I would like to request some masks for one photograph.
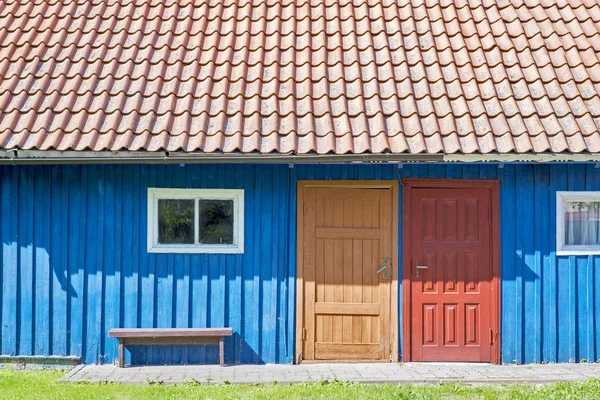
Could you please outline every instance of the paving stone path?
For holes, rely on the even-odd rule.
[[[409,363],[405,364],[383,363],[381,364],[315,364],[293,365],[237,365],[222,367],[209,365],[195,366],[150,366],[119,368],[112,365],[85,365],[77,366],[64,377],[62,381],[114,382],[138,384],[155,383],[174,384],[189,381],[212,384],[225,382],[234,383],[271,383],[276,382],[281,384],[305,382],[314,382],[333,379],[371,383],[417,383],[462,382],[472,384],[505,383],[528,383],[541,384],[562,381],[581,380],[600,376],[600,364],[497,365],[464,363]]]

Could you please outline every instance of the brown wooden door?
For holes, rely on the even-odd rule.
[[[466,188],[459,189],[443,188],[414,188],[411,192],[411,262],[412,361],[444,361],[491,362],[492,328],[493,313],[490,293],[492,277],[491,228],[491,193],[490,189]]]
[[[301,356],[303,360],[381,360],[390,358],[390,324],[392,268],[391,262],[393,250],[392,239],[392,189],[376,188],[305,187],[301,201],[302,213],[301,228],[302,286],[299,295],[303,296],[302,306],[302,328],[298,339],[301,343]],[[387,271],[376,272],[387,264]]]

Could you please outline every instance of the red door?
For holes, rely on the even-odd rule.
[[[488,188],[417,188],[410,189],[410,232],[404,232],[409,236],[411,264],[411,345],[412,361],[441,361],[492,362],[491,349],[494,338],[493,329],[495,312],[491,292],[493,276],[492,241],[492,191]]]

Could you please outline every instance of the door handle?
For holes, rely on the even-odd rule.
[[[415,278],[419,279],[420,278],[419,271],[422,269],[426,269],[429,267],[425,265],[416,265],[416,271]]]
[[[389,276],[388,271],[389,265],[391,261],[392,260],[387,259],[383,259],[383,264],[381,268],[377,270],[376,274],[383,273],[381,277],[383,279],[388,279]]]

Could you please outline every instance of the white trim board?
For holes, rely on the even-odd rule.
[[[169,188],[148,188],[147,233],[147,252],[152,253],[201,253],[224,254],[239,254],[244,252],[244,189],[191,189]],[[158,203],[159,199],[194,199],[194,228],[195,244],[158,244]],[[208,200],[233,200],[234,204],[233,233],[233,244],[199,244],[198,207],[198,200]]]
[[[565,245],[564,231],[565,227],[564,214],[564,201],[586,201],[595,200],[600,201],[600,191],[556,191],[556,256],[577,255],[596,255],[600,254],[600,245],[596,246],[574,245]]]

